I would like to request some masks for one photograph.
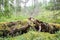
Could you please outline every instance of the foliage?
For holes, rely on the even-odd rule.
[[[1,11],[0,11],[0,18],[3,17],[3,16],[7,18],[10,18],[12,13],[13,13],[13,9],[12,6],[9,4],[9,0],[0,0],[1,3],[0,3],[0,7],[2,5],[2,7],[3,9],[0,9]],[[3,9],[4,9],[4,10]],[[2,11],[3,10],[3,11]]]
[[[42,9],[40,9],[39,15],[35,16],[35,18],[45,22],[49,22],[50,24],[51,22],[60,23],[60,8],[59,7],[56,8],[56,6],[60,6],[60,4],[55,4],[55,2],[49,2],[48,5],[45,6],[43,4],[40,4],[40,8],[42,8]],[[31,31],[27,33],[26,34],[20,35],[19,36],[15,36],[15,37],[10,37],[9,36],[4,38],[2,38],[0,37],[0,40],[60,40],[60,31],[57,32],[56,34],[49,34],[49,33],[44,33],[44,32],[34,32],[34,31]],[[18,6],[14,8],[11,4],[10,6],[11,6],[9,10],[9,6],[8,6],[9,4],[8,4],[8,0],[5,0],[5,2],[4,3],[5,5],[4,5],[4,8],[5,10],[3,12],[0,12],[0,22],[10,22],[11,21],[12,22],[12,21],[17,21],[17,20],[27,21],[25,19],[29,17],[28,15],[27,16],[24,16],[24,13],[23,12],[21,13],[22,15],[18,16],[13,15],[13,11],[15,12],[15,9],[17,9],[17,13],[20,11],[21,12],[20,8],[21,9],[21,7],[18,7]],[[33,6],[27,7],[29,9],[29,11],[32,11],[35,8]],[[1,0],[0,0],[0,4],[2,4]],[[60,1],[56,1],[56,2],[60,2]],[[56,11],[55,9],[57,9]],[[46,10],[46,9],[48,9]],[[55,9],[54,9],[55,8]],[[42,11],[42,12],[41,11]],[[15,14],[15,13],[14,13]],[[19,14],[18,14],[19,15]],[[31,29],[32,30],[32,29]],[[52,35],[52,36],[51,36]]]
[[[25,34],[14,37],[5,37],[4,40],[60,40],[60,38],[57,37],[59,36],[60,37],[59,35],[46,33],[42,32],[37,32],[31,31]],[[1,39],[3,40],[3,38],[0,38]],[[44,35],[43,36],[43,34],[44,34]],[[52,36],[51,37],[51,35],[52,35]]]
[[[56,23],[60,23],[59,19],[60,21],[60,10],[56,11],[58,10],[51,11],[47,10],[44,10],[44,12],[39,12],[39,15],[35,16],[35,18],[45,22],[51,22],[49,23],[53,22]],[[17,16],[11,15],[11,17],[10,18],[4,17],[4,16],[0,18],[0,22],[7,22],[12,21],[23,20],[29,17],[27,14],[27,16],[21,15],[22,16]]]
[[[47,3],[44,4],[46,5],[42,4],[43,8],[47,9],[48,10],[60,10],[60,1],[58,0],[51,0]]]

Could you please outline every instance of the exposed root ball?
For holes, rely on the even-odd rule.
[[[29,18],[28,19],[33,22],[34,25],[35,23],[35,27],[34,28],[38,31],[45,32],[54,33],[60,29],[59,26],[51,24],[41,21],[38,20],[31,17]]]

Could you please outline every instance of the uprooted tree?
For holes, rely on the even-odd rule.
[[[15,36],[19,34],[19,35],[25,33],[27,33],[28,32],[30,28],[34,30],[34,31],[45,32],[54,33],[60,29],[60,26],[55,24],[43,22],[44,21],[40,21],[36,19],[32,18],[28,18],[28,21],[24,22],[22,21],[10,22],[0,24],[1,28],[0,26],[0,36],[7,36],[8,35]],[[1,33],[2,31],[2,35]]]

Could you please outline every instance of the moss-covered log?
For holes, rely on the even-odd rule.
[[[8,35],[15,36],[19,34],[19,35],[25,33],[27,33],[29,29],[30,28],[31,28],[35,31],[44,32],[54,33],[59,30],[60,30],[60,24],[51,23],[47,23],[33,18],[28,18],[27,20],[23,21],[10,22],[8,22],[0,23],[0,36],[7,36]]]

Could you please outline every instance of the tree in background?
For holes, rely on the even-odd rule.
[[[0,13],[0,17],[4,16],[5,17],[10,17],[11,11],[9,8],[9,0],[0,0],[0,9],[1,9]]]
[[[21,9],[20,0],[0,0],[0,17],[4,16],[5,17],[11,17],[11,15],[13,15],[19,11],[21,11]],[[15,16],[16,16],[16,15],[15,14]]]
[[[48,5],[45,6],[46,9],[51,10],[59,10],[60,8],[60,0],[50,0],[50,3],[49,1]]]

